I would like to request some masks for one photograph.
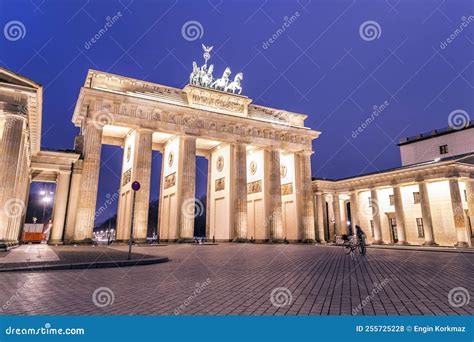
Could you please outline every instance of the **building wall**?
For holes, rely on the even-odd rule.
[[[457,242],[457,238],[454,223],[454,215],[451,203],[449,184],[447,180],[428,183],[428,190],[435,243],[441,246],[454,246]],[[418,184],[401,186],[401,191],[405,220],[406,239],[409,244],[414,245],[421,245],[425,243],[425,238],[418,235],[417,218],[422,218],[421,207],[421,203],[414,203],[414,193],[419,191]],[[393,195],[393,187],[385,187],[377,189],[378,201],[374,205],[374,209],[379,212],[381,224],[382,238],[383,243],[390,244],[394,242],[390,224],[390,218],[395,216],[395,206],[390,204],[390,195]],[[372,243],[374,240],[370,222],[372,220],[373,214],[369,199],[371,195],[371,191],[365,190],[358,193],[359,209],[359,224],[366,234],[368,242]],[[467,211],[467,203],[464,193],[465,186],[464,182],[459,182],[463,205],[463,209]],[[465,215],[467,225],[467,215]]]
[[[466,153],[473,152],[474,150],[474,128],[471,128],[462,130],[428,139],[400,146],[402,165],[408,165],[421,162],[430,161],[439,158],[449,157]],[[439,146],[446,145],[448,146],[448,154],[440,154]]]

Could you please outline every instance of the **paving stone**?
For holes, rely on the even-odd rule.
[[[462,287],[474,298],[473,275],[474,254],[402,250],[369,249],[366,257],[346,256],[340,248],[303,245],[220,244],[215,246],[171,245],[158,247],[134,247],[134,252],[169,257],[171,262],[154,265],[107,269],[63,270],[41,272],[3,273],[0,285],[0,309],[2,314],[27,315],[174,315],[177,309],[181,315],[408,315],[474,315],[474,299],[460,308],[449,305],[448,294],[453,288]],[[273,290],[277,291],[274,301],[279,307],[273,305],[270,298]],[[116,252],[124,252],[127,246],[110,248]],[[95,291],[103,295],[94,297]]]

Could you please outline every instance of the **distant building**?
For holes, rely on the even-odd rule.
[[[408,165],[422,162],[435,160],[439,158],[445,158],[469,153],[474,151],[474,124],[471,123],[464,128],[456,130],[457,129],[447,128],[434,131],[403,139],[399,142],[402,165]]]
[[[456,246],[471,246],[473,241],[474,207],[474,127],[472,123],[458,130],[448,128],[410,138],[402,139],[399,143],[403,167],[337,180],[314,179],[313,185],[317,233],[320,241],[334,240],[335,235],[351,233],[355,225],[360,225],[371,243]]]

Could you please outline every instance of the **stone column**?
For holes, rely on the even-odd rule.
[[[371,190],[371,200],[372,218],[374,226],[374,239],[373,244],[383,244],[381,225],[380,210],[378,200],[378,194],[377,189],[373,188]]]
[[[205,156],[208,161],[208,166],[207,183],[207,187],[206,208],[206,240],[213,239],[210,235],[210,231],[211,211],[211,186],[212,176],[211,178],[212,172],[212,157],[210,154],[209,156]]]
[[[402,198],[400,186],[397,185],[393,187],[395,214],[397,226],[398,244],[409,244],[406,240],[405,218]]]
[[[50,237],[49,244],[58,244],[63,242],[63,237],[66,214],[67,203],[68,199],[70,181],[70,177],[71,171],[61,172],[57,175],[56,188],[56,193],[54,201],[53,219],[53,223],[51,232]]]
[[[350,208],[351,220],[352,234],[355,234],[355,226],[360,224],[359,217],[359,204],[358,195],[357,191],[353,190],[350,194]]]
[[[71,180],[71,184],[69,194],[67,210],[66,227],[65,226],[64,241],[68,242],[72,241],[74,237],[74,232],[76,216],[77,207],[80,194],[80,187],[82,172],[82,160],[79,160],[74,163],[72,173]]]
[[[26,117],[20,114],[6,113],[3,132],[0,142],[0,249],[9,240],[8,235],[8,230],[9,222],[11,217],[19,214],[21,215],[23,210],[26,210],[26,204],[22,199],[14,198],[15,183],[18,181],[16,174],[20,160],[20,150],[22,139],[23,127],[26,121]]]
[[[344,234],[342,233],[341,222],[341,213],[339,195],[338,193],[334,193],[333,196],[333,208],[335,223],[335,234],[338,235]]]
[[[420,197],[420,203],[422,215],[424,233],[425,235],[425,241],[424,245],[436,245],[434,237],[431,212],[429,196],[426,182],[423,181],[418,183],[419,187]]]
[[[472,228],[474,231],[474,179],[468,179],[465,183],[466,187],[466,191],[468,208],[468,213],[471,226],[471,230]]]
[[[234,240],[241,241],[247,241],[247,181],[246,158],[247,151],[246,150],[246,145],[242,144],[237,144],[233,146],[233,169],[232,171],[234,179]]]
[[[163,228],[161,225],[163,212],[163,202],[164,180],[164,166],[166,161],[165,154],[165,150],[164,148],[160,151],[162,156],[161,161],[160,184],[160,188],[158,208],[157,227],[157,234],[159,241],[161,241]]]
[[[140,241],[146,241],[148,225],[149,199],[150,195],[151,168],[152,150],[152,130],[139,129],[136,134],[134,157],[134,164],[132,173],[134,178],[132,181],[137,181],[141,184],[139,191],[136,192],[135,197],[134,224],[133,222],[134,235],[134,239]]]
[[[180,146],[179,161],[180,169],[177,180],[180,185],[180,204],[177,209],[180,210],[179,235],[180,240],[192,240],[194,233],[195,203],[195,188],[196,166],[196,138],[187,136],[180,137]]]
[[[277,241],[283,239],[282,210],[281,190],[280,167],[280,153],[277,149],[268,151],[269,155],[269,169],[267,174],[269,174],[269,183],[270,187],[269,191],[270,197],[269,195],[270,201],[269,200],[270,207],[270,215],[269,219],[270,227],[270,238]]]
[[[303,152],[298,154],[300,159],[300,167],[301,177],[300,177],[302,185],[301,190],[302,194],[301,198],[302,228],[302,240],[306,242],[314,242],[316,239],[316,235],[314,222],[315,220],[313,200],[312,179],[311,163],[311,159],[312,152]]]
[[[466,223],[464,215],[464,211],[462,201],[459,185],[458,178],[450,178],[449,181],[450,194],[454,221],[457,238],[457,242],[456,246],[461,247],[466,247],[470,246],[471,242]]]
[[[74,241],[82,241],[92,239],[92,233],[94,225],[100,166],[100,161],[102,138],[102,127],[97,124],[89,123],[85,127],[83,133],[84,137],[83,166],[77,211],[74,234]]]
[[[325,235],[325,224],[324,219],[325,201],[323,193],[317,191],[316,195],[317,217],[317,225],[318,239],[320,243],[324,243],[326,242]]]
[[[23,130],[19,153],[17,169],[16,173],[14,190],[12,198],[15,198],[17,202],[22,204],[18,208],[10,218],[9,220],[8,227],[7,239],[15,242],[19,240],[20,230],[26,211],[28,198],[25,198],[24,192],[25,183],[28,179],[29,170],[27,150],[28,139],[28,130],[24,128]]]

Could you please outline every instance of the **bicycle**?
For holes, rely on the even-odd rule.
[[[359,254],[366,256],[366,245],[364,241],[359,239],[354,236],[350,236],[352,237],[346,237],[343,244],[344,248],[344,252],[347,256],[348,255],[352,253],[356,255]]]

